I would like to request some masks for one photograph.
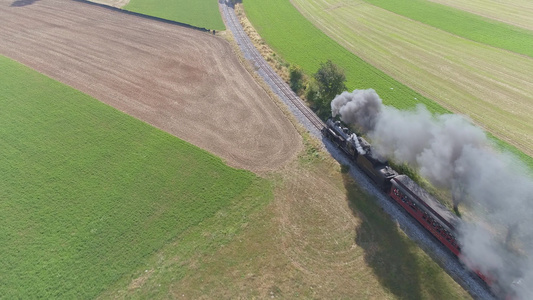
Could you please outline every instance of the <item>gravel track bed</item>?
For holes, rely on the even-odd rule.
[[[350,174],[364,190],[375,196],[377,202],[382,208],[398,225],[407,235],[410,239],[414,241],[455,280],[476,299],[495,299],[475,274],[465,269],[462,265],[450,252],[428,233],[411,217],[404,212],[401,208],[391,201],[389,197],[378,189],[374,185],[366,175],[333,144],[328,140],[323,138],[319,130],[282,91],[280,87],[274,83],[281,78],[273,78],[273,72],[267,72],[263,69],[266,64],[261,56],[245,33],[239,22],[231,22],[237,19],[232,5],[224,0],[218,0],[227,28],[231,31],[245,58],[253,62],[257,72],[286,105],[301,124],[314,136],[323,142],[324,147],[339,163],[350,166]]]
[[[230,3],[225,0],[219,0],[220,9],[223,13],[224,21],[227,27],[232,33],[244,56],[248,60],[254,65],[256,71],[269,86],[274,93],[286,104],[291,112],[306,129],[314,136],[320,139],[321,135],[320,131],[289,98],[286,93],[290,93],[293,98],[299,98],[279,76],[272,70],[269,72],[264,68],[270,68],[268,64],[262,57],[244,31],[238,20],[233,7]],[[280,84],[285,86],[280,86]]]

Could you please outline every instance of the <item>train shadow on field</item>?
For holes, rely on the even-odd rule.
[[[355,243],[364,250],[364,261],[372,268],[374,273],[383,287],[399,298],[404,299],[441,299],[445,290],[449,287],[444,284],[437,278],[426,278],[439,273],[439,268],[435,265],[427,269],[428,261],[422,258],[419,248],[413,243],[408,238],[374,200],[371,196],[361,189],[348,172],[348,167],[343,167],[343,180],[347,195],[347,201],[354,215],[363,221],[356,229]]]

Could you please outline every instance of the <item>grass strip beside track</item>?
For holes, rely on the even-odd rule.
[[[217,0],[156,0],[130,0],[130,2],[125,6],[123,8],[130,11],[157,17],[173,21],[189,24],[194,26],[217,30],[226,30],[219,11]]]
[[[243,4],[248,17],[263,39],[289,63],[301,66],[307,75],[315,73],[322,62],[330,59],[345,70],[347,80],[346,84],[349,90],[372,88],[376,90],[386,105],[390,105],[400,109],[410,109],[419,103],[424,104],[432,113],[451,113],[438,104],[397,81],[373,66],[367,63],[340,45],[325,34],[299,13],[289,0],[272,0],[268,1],[254,0],[246,0]],[[512,152],[533,169],[533,159],[517,149],[517,148],[491,136],[499,148]]]
[[[404,109],[413,107],[418,103],[422,103],[427,106],[430,111],[438,113],[444,113],[449,112],[437,104],[403,85],[378,69],[365,62],[341,46],[313,25],[292,6],[289,0],[273,0],[269,1],[249,0],[243,2],[246,14],[263,39],[288,62],[301,66],[307,74],[312,74],[319,68],[320,64],[330,59],[346,71],[347,82],[346,84],[349,89],[361,89],[374,88],[387,104]]]
[[[268,203],[273,197],[269,183],[250,172],[228,167],[218,158],[192,145],[116,110],[82,93],[51,79],[7,58],[0,56],[0,170],[2,177],[0,184],[0,269],[0,295],[9,299],[47,298],[82,299],[94,298],[115,282],[131,274],[159,249],[184,232],[216,216],[219,212],[231,209],[233,226],[237,228],[246,214],[239,204],[253,198],[258,203]],[[196,239],[183,241],[184,245],[199,250],[207,249],[206,243],[216,243],[221,240],[206,240],[201,236]]]
[[[363,0],[363,1],[420,22],[468,39],[502,49],[533,57],[533,32],[525,29],[486,18],[454,8],[424,0]]]

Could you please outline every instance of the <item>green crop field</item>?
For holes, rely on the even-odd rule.
[[[348,89],[359,89],[374,88],[382,98],[385,104],[394,106],[400,109],[413,108],[418,102],[427,106],[429,110],[435,113],[444,113],[449,112],[437,103],[423,96],[412,89],[395,80],[377,68],[373,67],[329,37],[299,13],[297,9],[287,0],[273,0],[269,1],[249,0],[243,2],[246,13],[251,22],[268,44],[286,60],[291,63],[301,66],[307,74],[313,74],[318,68],[320,63],[330,59],[346,71]],[[500,141],[496,141],[501,147],[512,152],[518,156],[530,166],[533,167],[533,160],[515,147]]]
[[[13,299],[87,299],[96,297],[117,281],[131,279],[132,274],[160,249],[191,231],[219,222],[221,226],[209,227],[214,237],[207,239],[204,235],[194,236],[179,240],[180,246],[198,254],[224,242],[226,234],[237,232],[250,209],[268,203],[273,197],[270,183],[250,172],[228,167],[218,158],[190,144],[116,110],[82,93],[0,55],[0,171],[2,178],[0,185],[0,298]]]
[[[126,10],[170,20],[208,29],[221,30],[225,30],[225,26],[222,20],[219,10],[217,0],[158,0],[131,0],[127,5],[123,7]]]
[[[144,299],[169,298],[262,298],[280,295],[290,298],[331,297],[338,298],[375,296],[385,298],[435,298],[464,299],[469,296],[428,256],[403,234],[396,224],[347,176],[331,158],[323,157],[310,144],[291,165],[262,179],[249,172],[226,167],[219,158],[103,104],[92,98],[0,55],[0,170],[3,176],[0,185],[0,284],[0,299],[72,299],[111,298]]]
[[[405,0],[401,1],[391,0],[363,0],[366,2],[385,9],[395,13],[468,39],[506,50],[533,57],[533,32],[528,30],[486,18],[447,6],[425,0]]]
[[[312,74],[318,69],[320,64],[330,59],[346,71],[347,85],[350,89],[361,89],[374,88],[387,104],[401,108],[412,108],[418,103],[424,103],[431,112],[445,113],[449,112],[437,104],[403,85],[378,69],[365,62],[330,38],[313,25],[294,8],[288,0],[273,0],[269,1],[249,0],[243,2],[247,16],[261,35],[273,49],[289,62],[301,66],[307,74]]]
[[[530,30],[533,30],[533,2],[529,0],[500,0],[496,1],[492,0],[472,0],[468,1],[460,0],[429,0],[432,2],[438,3],[464,11],[468,12],[491,19],[499,21]]]
[[[208,222],[204,222],[159,251],[130,278],[123,278],[100,296],[104,299],[265,299],[269,298],[294,299],[469,299],[468,294],[421,249],[405,235],[402,231],[376,203],[371,195],[365,194],[347,173],[341,173],[341,168],[331,157],[308,144],[297,160],[267,176],[272,183],[275,197],[268,205],[249,215],[240,227],[223,225],[232,214],[221,213]],[[200,254],[188,241],[198,241],[224,239],[229,241],[212,253]]]
[[[530,92],[533,88],[533,62],[532,58],[471,41],[404,17],[363,2],[353,1],[351,5],[341,0],[295,0],[291,2],[316,26],[350,51],[409,87],[419,92],[452,111],[467,115],[486,130],[517,147],[529,155],[533,155],[533,96]]]

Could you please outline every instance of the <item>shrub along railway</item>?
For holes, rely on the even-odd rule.
[[[301,66],[306,74],[313,74],[319,67],[320,63],[330,59],[345,70],[347,79],[346,86],[350,89],[362,89],[371,88],[375,89],[387,105],[391,105],[400,109],[409,109],[420,103],[424,104],[432,113],[449,113],[449,111],[430,99],[423,96],[419,93],[394,79],[361,59],[338,44],[304,18],[288,0],[278,0],[264,1],[250,0],[243,3],[247,15],[254,26],[269,45],[289,63]],[[533,168],[533,159],[519,150],[514,146],[501,140],[493,138],[500,148],[511,152],[516,155],[529,166]]]
[[[252,55],[251,58],[256,66],[266,73],[268,77],[287,99],[289,99],[297,108],[315,127],[319,131],[324,127],[324,123],[310,108],[306,106],[300,98],[273,70],[253,46],[246,35],[243,30],[237,30],[233,32],[236,33],[238,39],[247,50],[246,52]],[[239,21],[234,13],[227,11],[230,9],[228,5],[221,5],[222,8],[227,21],[231,23],[234,28],[240,27]]]
[[[469,116],[477,124],[501,139],[517,147],[526,154],[533,155],[533,108],[530,104],[533,100],[533,83],[529,78],[533,77],[533,58],[478,43],[390,12],[375,6],[363,3],[354,6],[342,5],[345,1],[335,0],[295,0],[291,2],[314,24],[347,49],[409,87],[421,93],[451,111]]]

